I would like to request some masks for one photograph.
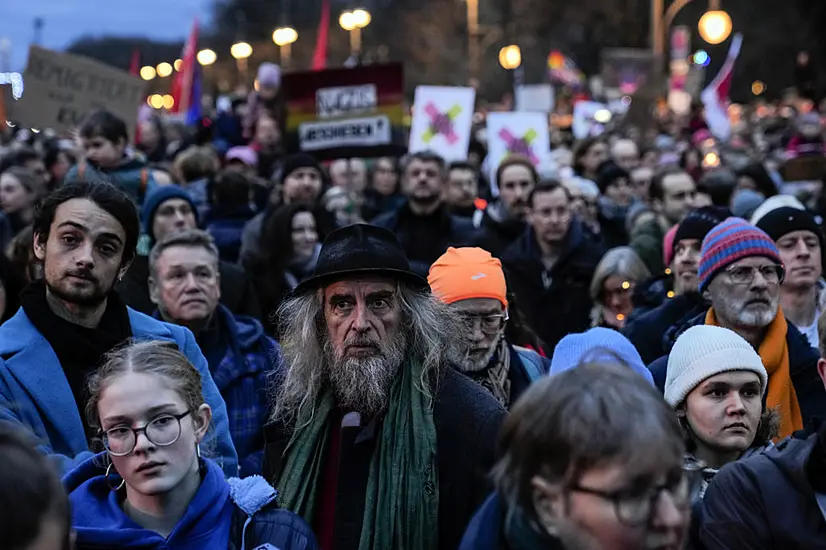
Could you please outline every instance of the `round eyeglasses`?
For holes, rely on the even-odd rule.
[[[181,420],[193,411],[189,410],[179,415],[169,414],[162,414],[152,420],[141,428],[136,428],[120,425],[112,428],[101,433],[105,449],[113,456],[120,457],[130,454],[136,446],[138,434],[142,432],[151,443],[160,447],[172,445],[181,437]]]

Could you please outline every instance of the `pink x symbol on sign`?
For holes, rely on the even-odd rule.
[[[521,137],[516,137],[508,128],[502,128],[499,133],[499,137],[506,143],[506,147],[509,154],[518,154],[529,158],[535,166],[539,160],[533,151],[531,143],[536,139],[537,135],[533,129],[529,130]]]
[[[427,143],[438,135],[444,135],[449,144],[453,145],[459,138],[453,127],[453,119],[462,111],[458,105],[444,113],[440,112],[432,101],[425,106],[424,110],[430,119],[430,123],[428,129],[423,136],[423,140]]]

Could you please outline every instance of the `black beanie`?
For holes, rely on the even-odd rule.
[[[680,224],[675,234],[671,251],[675,250],[678,244],[681,240],[692,239],[702,241],[709,232],[717,225],[733,215],[728,209],[712,206],[708,206],[690,211]]]
[[[280,181],[282,185],[290,174],[295,171],[302,168],[312,168],[317,170],[322,178],[324,177],[324,172],[320,164],[312,155],[303,152],[288,156],[283,161]]]
[[[809,212],[792,207],[785,206],[773,210],[766,214],[757,222],[756,226],[768,234],[771,239],[776,242],[784,236],[789,233],[803,230],[812,232],[817,236],[822,247],[823,241],[823,237],[821,229],[816,222],[814,216]]]
[[[630,174],[625,170],[616,164],[614,161],[608,160],[601,164],[598,170],[597,185],[601,194],[605,194],[606,189],[618,179],[625,178],[630,184]]]

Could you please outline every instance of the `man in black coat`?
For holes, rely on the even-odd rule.
[[[570,207],[570,198],[565,187],[556,182],[543,182],[536,186],[529,197],[530,213],[528,217],[529,225],[522,237],[507,249],[502,257],[509,290],[514,294],[529,325],[551,350],[566,334],[585,331],[590,323],[591,298],[588,292],[594,271],[603,253],[602,248],[586,237],[581,222],[573,216]]]
[[[279,505],[300,515],[312,526],[322,548],[340,550],[379,550],[402,547],[456,549],[464,529],[488,490],[487,475],[494,462],[494,449],[498,430],[506,412],[485,389],[459,373],[444,360],[456,353],[455,319],[449,307],[431,298],[425,280],[413,272],[396,237],[385,229],[358,223],[335,231],[326,238],[313,276],[302,282],[282,308],[282,347],[285,366],[277,377],[272,423],[265,428],[265,476],[279,491]]]
[[[370,222],[374,225],[388,229],[396,234],[409,261],[412,269],[422,277],[426,277],[430,265],[451,246],[467,246],[475,239],[476,233],[472,220],[451,214],[449,206],[443,201],[443,190],[446,180],[446,169],[444,159],[433,153],[423,152],[411,155],[403,168],[401,183],[402,191],[408,201],[397,210],[383,214]]]

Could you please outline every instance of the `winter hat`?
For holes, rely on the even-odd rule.
[[[276,88],[280,86],[281,82],[281,68],[276,64],[264,62],[259,66],[257,74],[257,79],[260,86],[271,88]]]
[[[726,209],[712,206],[692,210],[679,225],[672,244],[672,256],[678,243],[683,240],[692,239],[702,241],[711,230],[717,225],[726,219],[731,217],[731,213]]]
[[[822,247],[823,241],[822,232],[813,215],[807,211],[798,209],[791,207],[780,207],[768,213],[759,220],[756,226],[767,233],[771,239],[776,242],[785,235],[792,232],[804,230],[814,233],[818,238]]]
[[[433,294],[447,304],[474,298],[489,298],[498,300],[507,308],[507,287],[500,260],[494,257],[487,251],[481,248],[458,248],[450,247],[430,268],[428,280]]]
[[[625,170],[616,164],[614,161],[608,160],[601,164],[598,170],[598,177],[596,182],[601,194],[605,194],[606,189],[618,179],[624,178],[628,181],[630,181],[630,174]]]
[[[668,360],[664,396],[666,401],[673,407],[680,405],[691,391],[708,378],[724,372],[743,370],[756,373],[760,379],[761,387],[761,395],[765,394],[768,384],[768,375],[760,356],[748,342],[736,333],[726,328],[710,325],[699,325],[690,328],[678,337],[669,355]]]
[[[760,204],[765,200],[765,196],[761,193],[748,189],[743,189],[735,194],[732,200],[732,212],[734,216],[748,220]]]
[[[256,151],[252,147],[246,146],[237,146],[230,148],[225,157],[225,161],[228,165],[232,161],[239,161],[248,166],[254,168],[258,166],[258,156]]]
[[[311,155],[307,153],[297,153],[287,157],[283,160],[280,182],[283,185],[287,177],[293,172],[302,168],[312,168],[318,171],[321,176],[325,175],[323,169],[316,159]]]
[[[595,327],[583,333],[569,334],[559,341],[553,352],[549,374],[554,375],[576,367],[584,361],[601,361],[614,362],[620,360],[642,376],[654,386],[652,375],[643,362],[639,353],[632,343],[619,332],[602,327]]]
[[[677,241],[676,236],[680,226],[679,224],[675,224],[667,231],[663,239],[663,256],[664,264],[667,268],[670,266],[674,256]]]
[[[714,227],[710,233],[703,239],[700,265],[698,274],[699,280],[699,292],[704,292],[717,273],[743,258],[759,256],[768,258],[782,265],[776,245],[765,232],[739,218],[731,217]]]
[[[805,206],[796,197],[789,195],[775,195],[765,200],[754,212],[750,220],[751,224],[756,225],[766,215],[770,212],[778,208],[785,207],[789,207],[801,210],[805,210]]]
[[[195,203],[189,193],[184,189],[177,185],[168,185],[158,187],[152,192],[145,197],[141,212],[141,222],[145,233],[151,237],[154,243],[154,238],[151,234],[155,213],[162,203],[174,198],[182,199],[188,202],[190,205],[197,224],[199,223],[198,216],[198,210]]]

